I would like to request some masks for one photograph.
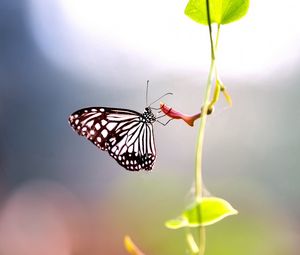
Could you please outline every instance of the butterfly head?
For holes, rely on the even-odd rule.
[[[146,120],[147,122],[151,122],[152,123],[156,121],[156,118],[152,111],[150,107],[146,107],[144,111],[143,116]]]

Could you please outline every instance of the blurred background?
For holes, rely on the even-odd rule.
[[[208,29],[189,20],[183,13],[187,1],[156,0],[152,1],[52,0],[0,0],[0,255],[97,255],[108,254],[124,255],[123,238],[127,233],[147,255],[167,255],[188,254],[184,230],[174,231],[165,228],[163,222],[180,214],[184,207],[190,202],[194,175],[194,162],[197,127],[191,128],[181,121],[173,121],[165,127],[155,123],[155,134],[158,157],[152,173],[124,171],[115,161],[72,131],[67,122],[70,113],[87,106],[107,106],[127,108],[142,112],[145,105],[146,80],[150,80],[150,98],[154,100],[166,92],[173,92],[174,96],[165,98],[164,102],[185,113],[196,113],[200,109],[210,61]],[[300,68],[299,2],[295,0],[279,1],[253,1],[248,14],[242,21],[221,28],[218,70],[233,99],[233,107],[229,109],[222,97],[207,124],[204,152],[204,182],[211,194],[226,199],[239,211],[239,215],[227,218],[219,223],[207,228],[207,255],[294,255],[299,254],[300,242],[300,131]]]

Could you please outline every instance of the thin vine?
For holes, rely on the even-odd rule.
[[[202,116],[198,135],[196,153],[195,176],[195,197],[197,202],[201,202],[203,195],[203,189],[202,166],[203,152],[203,148],[205,129],[207,117],[207,112],[209,108],[211,89],[212,88],[213,76],[215,69],[215,48],[212,37],[212,32],[210,15],[210,11],[209,0],[206,0],[207,19],[208,23],[210,40],[211,48],[211,61],[210,68],[206,85],[202,110],[201,108]],[[199,225],[199,255],[205,255],[206,237],[206,232],[205,227]],[[201,211],[199,208],[199,213],[198,218],[201,219]]]

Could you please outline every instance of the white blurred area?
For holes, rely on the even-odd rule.
[[[130,79],[136,79],[165,74],[183,74],[188,71],[207,72],[209,65],[209,43],[207,27],[197,24],[184,15],[184,11],[187,1],[156,0],[150,1],[131,0],[127,1],[117,0],[113,1],[93,0],[29,0],[30,19],[35,40],[42,51],[47,57],[61,68],[76,73],[97,79],[105,78],[119,82],[125,75]],[[222,26],[221,31],[219,55],[219,69],[223,76],[243,77],[249,80],[252,76],[265,78],[284,67],[288,68],[294,65],[299,57],[299,47],[300,31],[297,27],[300,21],[298,13],[300,2],[296,0],[279,1],[269,0],[260,1],[252,0],[248,15],[237,23]]]

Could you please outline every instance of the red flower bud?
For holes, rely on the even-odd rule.
[[[187,115],[177,111],[172,108],[171,108],[165,104],[161,102],[160,105],[160,109],[168,116],[173,119],[181,119],[185,121],[188,125],[193,126],[195,120],[201,117],[201,113],[198,113],[194,115]]]

